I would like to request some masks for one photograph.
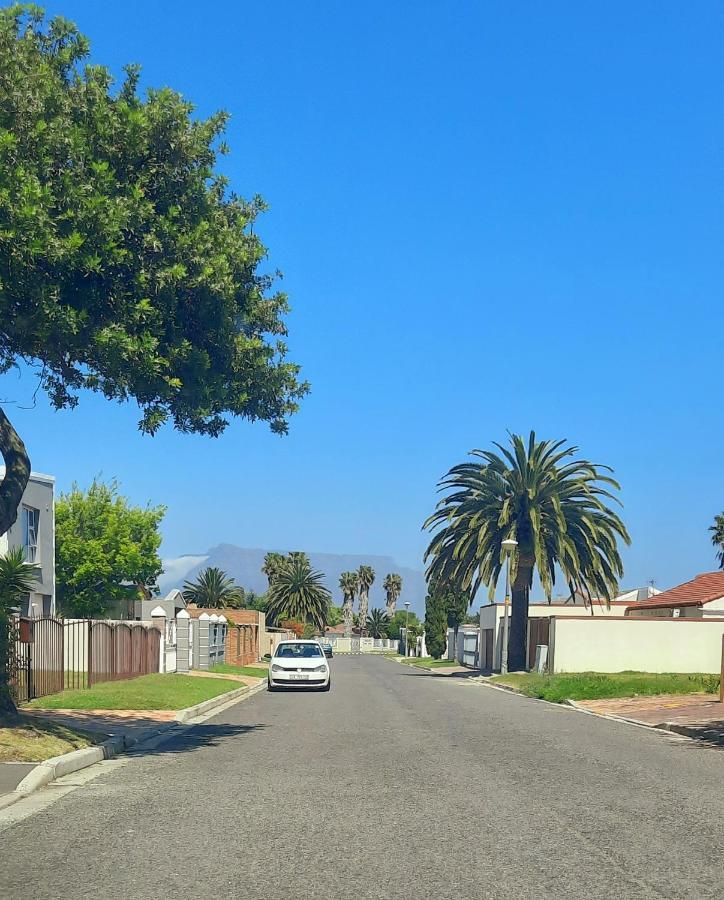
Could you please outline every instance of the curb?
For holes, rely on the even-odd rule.
[[[37,764],[22,780],[12,792],[0,797],[0,811],[27,797],[59,778],[76,772],[116,756],[149,739],[170,730],[177,724],[186,724],[223,706],[232,705],[236,702],[266,689],[266,683],[262,682],[254,687],[244,686],[193,706],[178,711],[173,721],[150,727],[134,735],[122,734],[91,747],[84,748],[54,757]]]

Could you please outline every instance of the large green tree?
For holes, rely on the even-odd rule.
[[[323,583],[323,574],[313,570],[304,554],[292,554],[285,562],[269,588],[267,614],[271,622],[275,623],[288,618],[312,623],[321,629],[326,626],[331,595]]]
[[[55,507],[56,529],[56,594],[61,610],[72,615],[93,617],[102,614],[119,601],[137,599],[145,591],[154,591],[163,567],[158,552],[161,543],[160,524],[165,513],[165,507],[136,507],[119,493],[117,482],[106,484],[95,479],[86,492],[75,484],[69,492],[60,494]]]
[[[387,627],[389,619],[385,611],[378,608],[373,608],[367,618],[365,626],[368,633],[372,638],[379,639],[386,637],[387,633]]]
[[[367,565],[361,565],[358,570],[359,594],[359,608],[358,612],[360,625],[364,629],[366,622],[368,613],[369,591],[375,579],[375,573],[371,566]]]
[[[397,573],[390,573],[385,576],[383,583],[383,588],[386,594],[386,610],[388,617],[394,616],[396,609],[396,603],[400,596],[402,589],[402,577]]]
[[[185,581],[182,591],[183,596],[187,603],[192,603],[199,607],[208,608],[243,608],[245,598],[243,589],[235,583],[234,579],[217,567],[208,567],[201,571],[195,580]]]
[[[427,651],[434,659],[440,659],[446,650],[447,620],[447,606],[445,594],[441,591],[433,590],[427,594],[425,605],[425,619],[424,623],[425,643]]]
[[[351,637],[353,624],[353,609],[356,596],[359,589],[359,574],[355,571],[348,571],[342,573],[339,580],[339,585],[343,595],[343,618],[345,626],[345,637]]]
[[[724,512],[715,516],[714,524],[708,529],[712,534],[711,539],[712,543],[717,550],[717,556],[720,568],[724,570]]]
[[[265,554],[264,561],[261,569],[262,573],[266,575],[269,587],[270,587],[284,564],[285,560],[284,554],[272,551]]]
[[[14,637],[11,619],[11,610],[20,605],[21,598],[32,590],[36,580],[36,575],[33,565],[25,561],[23,548],[14,548],[0,558],[0,719],[4,716],[14,716],[17,712],[10,688],[11,669],[15,663],[12,648]]]
[[[453,467],[439,484],[447,493],[424,525],[435,532],[426,553],[429,581],[453,585],[474,597],[481,584],[488,587],[491,599],[506,562],[503,540],[512,539],[519,543],[511,558],[512,610],[509,644],[509,669],[522,671],[526,663],[526,640],[529,594],[535,569],[550,601],[558,566],[572,595],[577,592],[609,601],[615,596],[623,569],[617,541],[630,542],[624,523],[608,504],[620,486],[611,476],[611,468],[574,458],[579,450],[564,440],[538,441],[533,431],[527,440],[512,434],[509,448],[495,443],[498,452],[473,450],[475,460]]]
[[[298,381],[299,367],[285,360],[285,295],[273,289],[274,278],[261,268],[267,252],[252,226],[265,205],[259,197],[246,201],[232,192],[217,167],[227,116],[222,112],[203,120],[193,117],[193,106],[168,87],[139,94],[139,69],[131,65],[116,90],[109,69],[89,63],[89,41],[62,17],[46,23],[39,8],[16,5],[0,10],[0,373],[20,364],[35,370],[54,407],[74,407],[83,388],[117,401],[136,400],[141,412],[140,429],[151,435],[167,420],[180,431],[219,436],[232,416],[265,421],[280,434],[308,386]],[[0,535],[14,523],[30,470],[29,453],[4,410],[0,407],[0,449],[7,471],[0,485]]]
[[[464,623],[468,617],[467,613],[470,605],[470,597],[468,592],[452,587],[453,588],[442,589],[447,617],[447,627],[454,629],[454,637],[455,645],[457,645],[457,638],[460,625]]]

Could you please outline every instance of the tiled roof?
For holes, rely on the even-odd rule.
[[[693,579],[657,595],[652,599],[631,604],[627,609],[632,610],[684,607],[704,605],[724,597],[724,571],[699,574]]]

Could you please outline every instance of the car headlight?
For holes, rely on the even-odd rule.
[[[318,666],[313,668],[312,671],[326,673],[327,671],[327,666],[323,664],[323,665]]]
[[[284,670],[282,666],[277,664],[272,664],[271,669],[274,672],[279,672]]]

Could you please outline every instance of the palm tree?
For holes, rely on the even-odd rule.
[[[616,539],[631,543],[623,522],[605,503],[616,498],[610,489],[619,490],[617,482],[608,474],[613,470],[581,459],[567,461],[579,451],[564,440],[538,441],[532,431],[526,444],[519,435],[511,435],[511,449],[495,444],[500,452],[473,450],[471,455],[483,462],[466,462],[451,469],[440,483],[441,490],[450,490],[423,526],[431,530],[438,529],[425,554],[428,578],[470,592],[471,601],[481,584],[488,586],[491,600],[505,562],[502,540],[513,539],[519,542],[511,558],[512,616],[509,643],[509,668],[514,671],[525,668],[529,592],[535,568],[550,602],[557,565],[561,570],[571,594],[578,591],[589,600],[597,596],[609,602],[614,595],[623,569]]]
[[[396,573],[390,573],[384,578],[383,587],[386,593],[387,616],[390,618],[395,614],[397,601],[401,593],[402,587],[402,577]]]
[[[366,621],[366,629],[369,633],[371,637],[379,639],[386,636],[386,627],[389,623],[389,619],[386,613],[378,608],[373,608],[369,616]]]
[[[17,710],[10,689],[11,651],[13,637],[11,633],[10,610],[19,605],[23,596],[33,590],[37,575],[34,566],[25,561],[24,549],[17,547],[0,557],[0,716],[16,716]]]
[[[359,622],[364,629],[367,619],[368,606],[369,596],[369,590],[375,579],[375,574],[373,569],[367,565],[361,565],[358,571],[359,585]]]
[[[225,572],[216,567],[208,567],[200,573],[195,581],[185,581],[182,590],[182,594],[187,603],[194,603],[197,607],[210,608],[219,608],[228,607],[237,608],[243,604],[243,589],[236,585],[233,579],[227,576]]]
[[[345,637],[351,637],[353,621],[353,611],[354,603],[359,587],[359,579],[357,571],[348,571],[341,574],[339,581],[339,585],[343,595],[343,614],[345,630]]]
[[[717,557],[719,561],[719,565],[720,569],[724,569],[724,512],[715,516],[714,524],[709,529],[712,534],[712,543],[717,549]]]
[[[323,573],[312,570],[308,560],[302,554],[288,558],[269,588],[267,614],[273,623],[283,618],[290,618],[312,623],[320,628],[325,628],[331,595],[328,589],[322,583]]]
[[[269,586],[271,585],[284,563],[285,562],[285,558],[283,554],[276,552],[267,552],[264,558],[264,563],[261,570],[267,577]]]

